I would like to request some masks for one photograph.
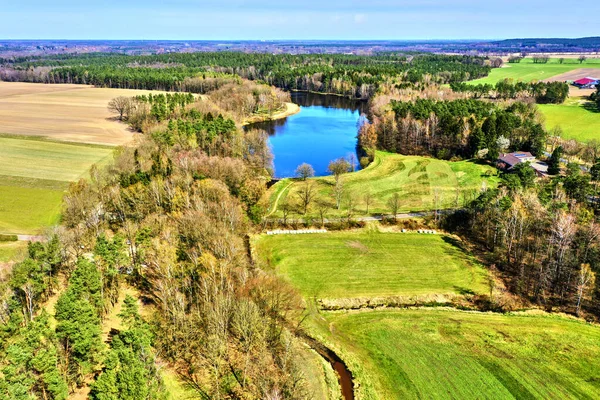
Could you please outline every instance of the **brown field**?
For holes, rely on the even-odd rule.
[[[554,76],[544,80],[547,82],[557,82],[572,81],[587,77],[600,78],[600,68],[580,68],[565,73]]]
[[[125,124],[119,123],[107,109],[108,102],[113,98],[120,96],[132,96],[150,93],[149,91],[99,88],[82,85],[37,84],[14,82],[0,82],[0,134],[41,136],[56,140],[119,146],[132,140],[133,134]]]

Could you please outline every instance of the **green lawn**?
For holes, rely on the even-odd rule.
[[[516,81],[520,81],[529,82],[535,80],[542,80],[580,68],[600,68],[600,59],[590,59],[581,64],[575,59],[565,59],[564,63],[560,64],[556,58],[550,59],[547,64],[534,64],[532,59],[529,57],[524,59],[519,63],[505,63],[505,66],[501,68],[494,68],[487,77],[471,81],[469,83],[477,84],[481,84],[485,83],[494,84],[503,79],[512,79]]]
[[[329,203],[328,216],[345,215],[348,199],[353,198],[355,207],[355,215],[366,215],[365,193],[370,193],[373,198],[369,208],[369,214],[391,213],[387,201],[395,192],[400,195],[400,212],[431,210],[435,208],[446,208],[462,205],[465,197],[473,196],[481,190],[482,186],[495,187],[499,180],[493,167],[478,164],[471,161],[452,162],[419,156],[406,156],[377,151],[375,159],[366,169],[345,175],[341,178],[344,186],[345,199],[342,203],[341,210],[337,210],[333,194],[334,180],[333,176],[312,178],[318,194],[309,212],[315,218],[317,214],[314,206],[317,201]],[[281,204],[287,201],[300,212],[298,192],[304,182],[291,179],[284,179],[273,186],[267,194],[272,211],[276,202],[277,208],[271,216],[282,217]]]
[[[27,244],[26,242],[18,241],[13,242],[0,242],[0,263],[18,260],[22,254],[24,254],[26,250]]]
[[[563,133],[562,137],[566,139],[573,139],[584,142],[594,139],[600,140],[600,112],[596,109],[592,103],[578,97],[568,99],[564,104],[556,105],[538,105],[539,108],[546,120],[545,125],[548,130],[552,129],[559,125],[562,129]]]
[[[31,187],[3,186],[0,178],[0,233],[29,234],[39,233],[45,227],[56,224],[59,220],[61,202],[65,192],[61,190],[30,188]]]
[[[351,313],[322,313],[321,336],[342,353],[359,385],[358,396],[363,399],[568,399],[595,399],[600,391],[600,327],[556,316],[536,316],[478,313],[433,309],[374,311]]]
[[[62,199],[70,181],[74,181],[87,176],[89,169],[94,163],[103,164],[111,158],[113,150],[109,147],[55,142],[38,138],[18,137],[0,134],[0,233],[9,233],[32,234],[41,232],[44,228],[56,224],[59,220]]]
[[[100,163],[109,159],[113,150],[106,147],[61,143],[44,140],[37,140],[0,136],[0,175],[60,181],[74,181],[84,176],[93,163]]]
[[[386,233],[365,229],[360,231],[333,232],[318,234],[261,236],[255,242],[256,253],[268,264],[287,279],[307,297],[323,299],[345,299],[373,297],[447,295],[468,292],[487,292],[485,280],[485,270],[471,259],[447,237],[442,235],[426,235],[415,233]]]

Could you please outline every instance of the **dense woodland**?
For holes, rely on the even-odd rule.
[[[491,68],[488,61],[481,57],[434,55],[417,55],[409,57],[389,53],[375,56],[331,55],[250,54],[234,52],[170,54],[142,56],[132,56],[105,54],[64,55],[24,61],[0,60],[0,80],[54,83],[76,83],[89,84],[105,87],[181,91],[206,93],[202,84],[197,83],[197,78],[213,77],[212,85],[219,85],[219,76],[233,75],[251,80],[260,80],[284,90],[306,90],[324,93],[332,93],[356,98],[367,99],[374,95],[381,84],[388,81],[395,84],[415,85],[421,83],[444,83],[459,82],[486,76]]]
[[[579,315],[584,308],[597,314],[600,312],[600,282],[595,278],[600,272],[600,226],[595,215],[598,209],[597,197],[600,174],[600,165],[597,161],[589,173],[583,172],[577,164],[569,164],[564,175],[545,180],[536,180],[532,170],[524,165],[505,175],[504,182],[499,189],[485,191],[465,209],[447,217],[448,228],[457,230],[479,245],[487,262],[498,269],[513,292],[550,310],[554,308]],[[495,304],[499,307],[512,308],[513,304]]]
[[[413,155],[433,155],[439,158],[448,159],[456,156],[466,158],[480,156],[495,161],[500,153],[507,150],[531,151],[534,155],[540,155],[544,150],[546,133],[536,118],[536,109],[534,105],[518,102],[506,105],[474,99],[463,99],[444,101],[418,99],[414,101],[392,101],[382,109],[373,109],[372,123],[363,124],[359,133],[359,144],[366,149],[378,148],[388,151]]]

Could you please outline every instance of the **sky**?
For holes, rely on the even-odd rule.
[[[299,0],[292,1],[280,0],[27,0],[0,0],[0,39],[135,39],[218,40],[249,39],[256,40],[322,39],[371,40],[492,39],[538,37],[579,37],[600,35],[600,0],[561,1],[553,0]]]

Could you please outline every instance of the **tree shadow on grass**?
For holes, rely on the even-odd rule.
[[[600,111],[599,106],[595,103],[591,101],[589,101],[581,105],[581,107],[590,112],[595,113],[600,113]]]

